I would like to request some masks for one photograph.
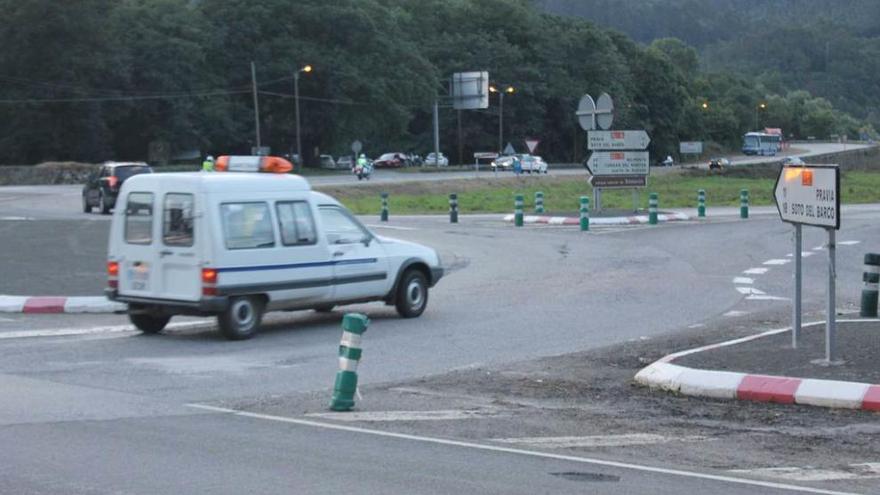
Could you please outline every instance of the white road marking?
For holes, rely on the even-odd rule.
[[[819,245],[821,246],[817,246],[811,249],[814,251],[820,251],[825,249],[825,245]]]
[[[749,285],[754,283],[754,279],[753,278],[745,277],[734,277],[733,279],[733,283],[736,284],[749,284]]]
[[[860,243],[862,241],[854,240],[848,240],[844,241],[838,241],[837,244],[840,245],[856,245]]]
[[[0,340],[23,338],[46,337],[89,335],[111,333],[138,332],[132,325],[117,325],[115,326],[91,327],[52,329],[15,331],[7,332],[0,332]],[[182,329],[195,327],[205,325],[208,321],[197,321],[195,322],[188,322],[172,323],[166,326],[166,329]]]
[[[791,262],[791,260],[787,259],[771,259],[764,262],[763,261],[763,265],[784,265]]]
[[[880,478],[880,463],[864,463],[862,464],[852,464],[844,468],[834,469],[811,467],[785,467],[733,470],[728,472],[782,479],[790,481],[809,482],[868,479]]]
[[[256,419],[363,434],[442,445],[541,458],[609,467],[698,479],[708,480],[748,486],[757,486],[782,490],[830,495],[857,495],[853,493],[836,491],[728,476],[665,468],[599,459],[558,454],[447,439],[406,434],[295,418],[263,414],[200,404],[187,404],[188,407],[209,411]]]
[[[760,290],[751,287],[735,286],[736,290],[740,293],[746,295],[763,295],[766,293]]]
[[[690,329],[702,328],[706,326],[705,324],[699,323],[695,323],[697,324],[692,324],[687,327]]]
[[[751,268],[742,272],[745,274],[759,275],[767,273],[769,270],[769,268],[759,267],[755,267],[757,268]]]
[[[817,253],[810,251],[802,251],[801,254],[802,257],[809,257]],[[786,257],[793,258],[794,254],[792,253],[788,253],[787,255],[786,253]]]
[[[785,301],[790,300],[790,298],[770,295],[765,294],[752,294],[745,298],[748,300],[758,300],[779,301]]]
[[[4,217],[0,217],[0,221],[32,221],[36,219],[31,217],[11,216],[2,216]]]
[[[445,410],[423,411],[373,411],[351,412],[319,413],[311,413],[304,416],[340,421],[388,422],[399,421],[432,421],[453,420],[472,419],[499,415],[499,411],[491,409],[477,409],[475,410]]]
[[[414,231],[420,229],[408,227],[395,226],[378,224],[364,224],[370,228],[380,228],[392,230],[407,231]]]
[[[723,316],[728,317],[737,317],[744,316],[749,314],[749,312],[736,310],[732,310],[723,314]]]
[[[545,437],[499,438],[491,439],[491,441],[499,443],[526,445],[532,447],[555,449],[560,448],[589,448],[612,447],[622,447],[640,445],[651,445],[672,442],[692,442],[707,441],[708,437],[698,436],[670,437],[656,434],[637,433],[634,434],[579,436]]]

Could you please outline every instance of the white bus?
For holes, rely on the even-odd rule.
[[[743,141],[742,152],[746,155],[765,155],[774,156],[781,150],[782,144],[782,140],[781,136],[762,132],[748,132],[743,137]]]

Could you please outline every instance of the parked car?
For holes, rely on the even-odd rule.
[[[321,168],[332,169],[336,168],[336,162],[332,156],[327,154],[323,154],[319,156],[319,161]]]
[[[117,197],[123,183],[129,178],[135,175],[153,172],[152,168],[144,162],[105,162],[99,169],[91,174],[83,188],[82,195],[82,206],[85,213],[91,212],[96,206],[102,214],[109,214],[111,209],[115,207]]]
[[[353,168],[354,164],[354,158],[350,155],[344,155],[346,156],[341,156],[337,159],[336,164],[336,168],[341,169],[349,169]]]
[[[539,156],[526,154],[520,155],[520,159],[523,173],[542,173],[546,174],[548,171],[547,163]]]
[[[712,158],[709,162],[709,170],[720,170],[724,168],[729,166],[730,164],[729,160],[725,158]]]
[[[399,168],[407,165],[408,159],[404,153],[396,152],[392,152],[390,153],[386,153],[382,155],[373,162],[374,166],[378,168]]]
[[[438,158],[433,151],[426,156],[424,160],[424,164],[428,166],[439,166],[444,167],[449,165],[449,159],[441,152]]]
[[[806,163],[800,157],[794,156],[788,156],[783,159],[782,162],[783,165],[801,165],[799,166],[806,165]]]

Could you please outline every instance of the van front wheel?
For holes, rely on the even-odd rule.
[[[263,304],[260,298],[252,296],[242,296],[232,298],[227,309],[218,316],[218,324],[221,332],[228,340],[241,340],[248,339],[255,335],[261,322],[263,311]]]
[[[396,299],[396,308],[399,315],[405,318],[412,318],[420,316],[424,311],[426,307],[428,299],[428,289],[426,277],[419,269],[409,269],[402,277],[397,288]]]
[[[146,334],[155,334],[160,332],[165,328],[171,317],[169,316],[155,316],[147,314],[129,314],[129,318],[132,324],[141,331]]]

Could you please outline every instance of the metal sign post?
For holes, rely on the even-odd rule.
[[[821,227],[828,231],[828,276],[825,344],[826,349],[824,362],[830,364],[837,361],[836,340],[836,249],[835,236],[840,227],[840,179],[839,168],[835,165],[811,165],[809,166],[784,166],[780,171],[774,190],[776,205],[781,219],[795,226],[794,278],[795,282],[793,312],[792,346],[797,348],[801,332],[802,282],[802,225]]]

